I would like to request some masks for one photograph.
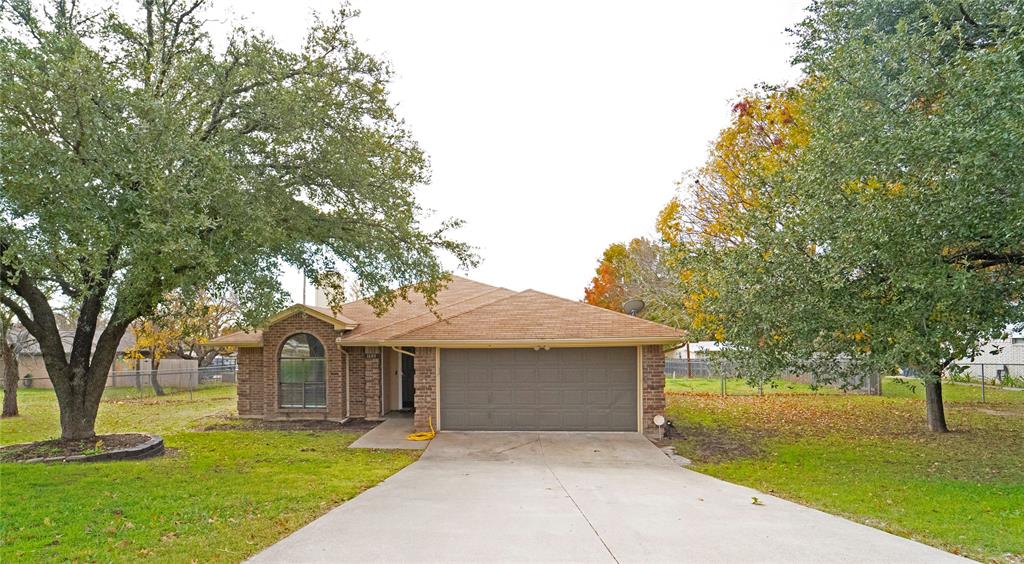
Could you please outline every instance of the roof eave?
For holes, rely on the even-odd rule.
[[[669,345],[682,342],[686,337],[658,336],[660,337],[625,337],[566,339],[490,339],[486,340],[468,339],[398,339],[376,340],[348,339],[341,337],[336,340],[340,346],[399,346],[453,348],[523,348],[546,347],[596,347],[658,345]]]
[[[243,348],[259,348],[263,346],[262,339],[258,341],[244,340],[246,341],[237,341],[228,339],[226,340],[210,340],[202,346],[209,347],[220,347],[227,346]]]
[[[297,313],[302,312],[328,323],[338,330],[351,330],[357,327],[358,323],[348,318],[340,319],[325,314],[304,304],[295,304],[268,318],[264,324],[265,328]]]

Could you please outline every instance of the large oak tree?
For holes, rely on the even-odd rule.
[[[38,341],[59,402],[63,439],[91,438],[103,387],[120,339],[134,319],[150,314],[168,292],[231,291],[245,307],[245,321],[254,323],[284,302],[278,276],[282,264],[293,265],[314,279],[344,262],[379,308],[386,307],[411,287],[433,295],[446,275],[438,254],[448,253],[463,265],[475,261],[470,249],[447,235],[458,222],[446,221],[436,229],[424,229],[413,188],[427,180],[427,162],[387,99],[388,65],[359,49],[345,28],[354,13],[345,7],[312,25],[302,49],[289,52],[264,33],[238,26],[212,42],[204,0],[141,0],[128,15],[109,7],[87,10],[72,0],[56,0],[40,7],[27,0],[0,2],[3,19],[0,58],[0,299]],[[64,350],[48,292],[57,291],[76,313],[76,335],[69,350]]]
[[[981,343],[998,335],[1024,314],[1024,18],[1019,3],[999,0],[966,3],[919,0],[822,0],[811,5],[809,17],[796,28],[799,56],[808,76],[799,89],[766,91],[743,100],[694,183],[694,201],[673,203],[666,215],[676,227],[674,258],[693,291],[690,303],[720,329],[722,339],[736,345],[735,356],[763,375],[794,368],[819,374],[824,379],[911,368],[924,378],[929,427],[946,432],[940,376],[954,360],[979,354]]]

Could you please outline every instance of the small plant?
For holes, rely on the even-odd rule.
[[[81,454],[88,456],[100,454],[105,452],[104,446],[102,440],[98,440],[93,447],[83,450]]]
[[[1005,387],[1020,388],[1024,388],[1024,376],[1014,376],[1010,374],[1004,374],[1002,377],[1001,385]]]

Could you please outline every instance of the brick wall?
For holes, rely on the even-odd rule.
[[[237,404],[239,416],[261,418],[264,414],[264,389],[262,360],[263,356],[262,348],[244,347],[238,349],[237,360],[237,387],[238,399]]]
[[[414,360],[415,375],[414,379],[415,393],[414,400],[415,410],[414,427],[417,432],[429,431],[429,420],[435,418],[437,401],[436,378],[436,370],[437,348],[417,347]],[[434,420],[435,429],[438,422]]]
[[[350,376],[349,389],[351,396],[350,417],[366,417],[366,395],[365,382],[366,358],[364,347],[345,347],[345,349],[350,355]]]
[[[379,419],[381,415],[381,349],[378,347],[365,347],[365,357],[364,382],[365,398],[364,402],[365,408],[365,417],[368,419]]]
[[[666,406],[664,389],[665,385],[664,367],[665,361],[663,350],[660,345],[647,345],[641,347],[642,390],[642,413],[643,433],[650,435],[657,435],[659,431],[657,427],[653,422],[653,417],[660,414],[664,415]]]
[[[344,364],[344,356],[339,350],[335,342],[337,333],[332,325],[301,312],[284,319],[266,328],[263,333],[262,361],[264,405],[263,412],[265,418],[272,419],[300,418],[305,419],[343,419],[345,415]],[[286,339],[298,333],[308,333],[320,340],[324,347],[327,367],[326,382],[327,395],[326,408],[280,408],[278,398],[278,363],[281,346]]]

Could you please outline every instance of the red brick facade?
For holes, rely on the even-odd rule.
[[[375,347],[338,347],[335,341],[340,334],[330,324],[303,313],[299,313],[274,324],[263,332],[263,347],[240,347],[238,355],[238,412],[241,417],[272,419],[321,419],[342,420],[348,417],[379,418],[381,402],[380,389],[380,349]],[[326,380],[327,407],[322,408],[280,408],[278,400],[278,361],[281,347],[285,340],[298,333],[308,333],[319,339],[324,346],[327,367]]]
[[[381,417],[381,369],[382,355],[389,349],[377,347],[338,347],[335,340],[340,334],[331,324],[304,313],[299,313],[273,324],[263,332],[263,347],[241,347],[238,354],[238,412],[241,417],[272,419],[321,419],[342,420],[348,417],[362,417],[373,419]],[[278,400],[278,363],[281,347],[285,340],[298,333],[310,333],[324,344],[327,368],[326,380],[327,404],[325,408],[280,408]],[[664,384],[664,356],[660,345],[640,346],[642,427],[645,434],[655,434],[658,430],[652,421],[655,415],[664,414],[665,405]],[[421,347],[415,350],[415,430],[427,431],[432,421],[436,428],[438,355],[445,353],[435,348]]]
[[[642,372],[641,389],[642,396],[641,400],[643,432],[648,435],[659,435],[659,430],[653,422],[654,415],[665,415],[665,377],[664,373],[665,361],[662,345],[648,345],[641,347],[641,359],[640,363]]]
[[[370,419],[379,419],[382,415],[381,411],[382,403],[381,395],[382,361],[382,350],[378,347],[365,347],[364,352],[364,394],[365,418]]]
[[[262,363],[262,348],[255,348],[247,347],[238,349],[237,362],[238,371],[237,376],[238,412],[241,417],[254,418],[262,418],[264,414],[264,392],[265,388],[263,380]]]
[[[414,361],[415,375],[414,385],[415,389],[414,403],[416,407],[414,425],[417,432],[429,431],[431,421],[436,427],[437,397],[436,375],[438,355],[437,348],[417,348]]]

